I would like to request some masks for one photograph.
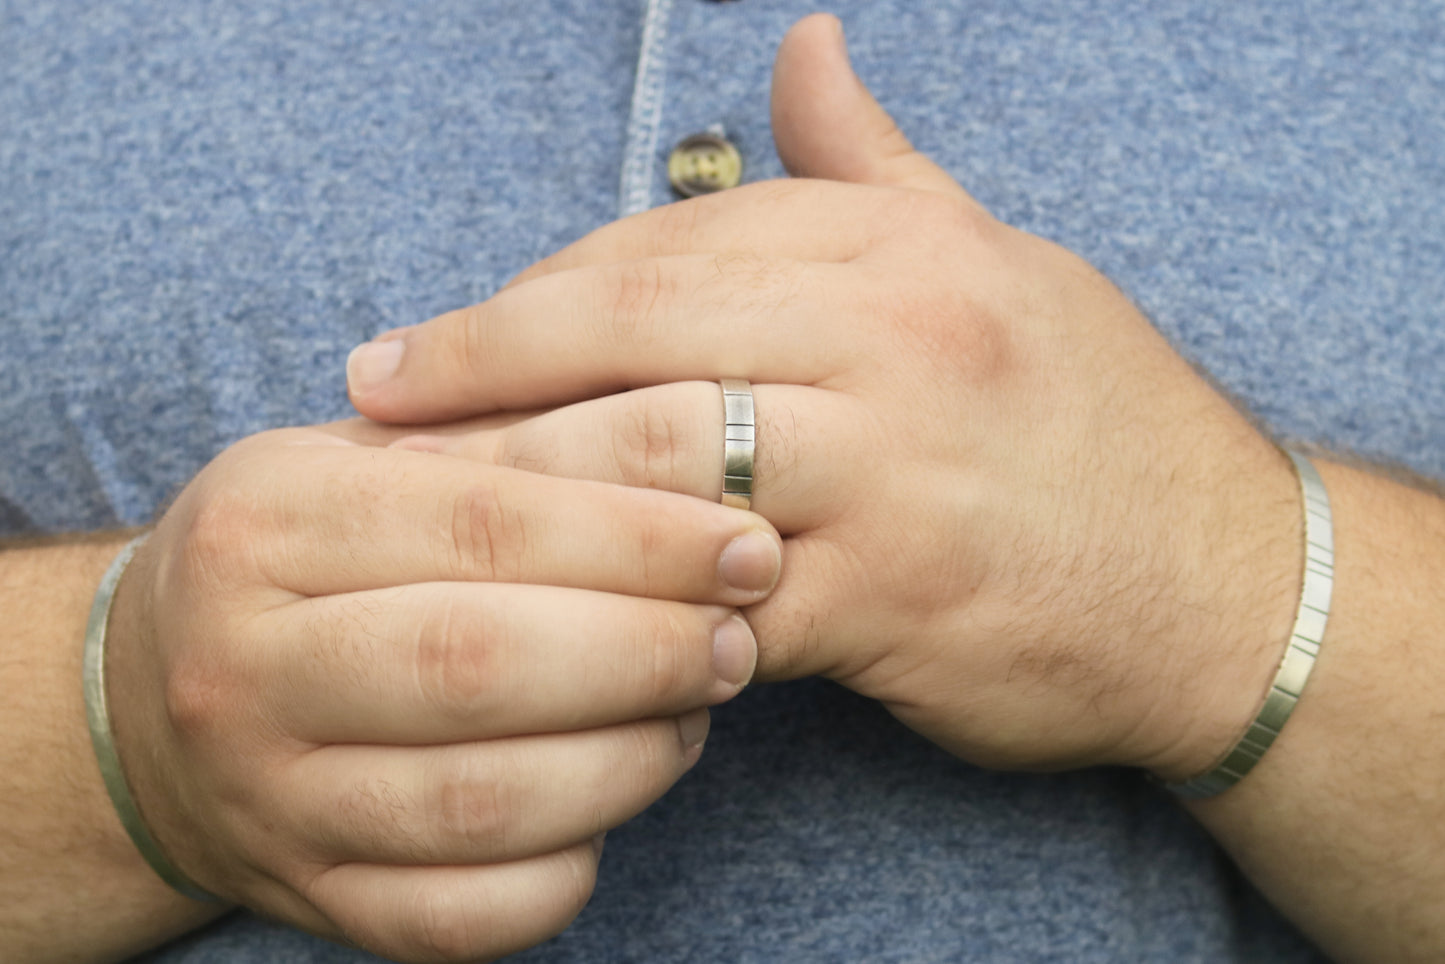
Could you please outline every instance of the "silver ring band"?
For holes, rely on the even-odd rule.
[[[755,414],[752,390],[748,380],[728,378],[719,380],[724,402],[725,438],[723,489],[720,501],[724,506],[745,509],[750,508],[752,495],[755,445]]]

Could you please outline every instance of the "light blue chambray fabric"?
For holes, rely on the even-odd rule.
[[[337,4],[320,0],[0,2],[0,532],[58,531],[144,521],[224,444],[260,429],[347,415],[341,364],[349,348],[376,332],[481,299],[530,262],[617,215],[627,156],[634,204],[669,201],[662,162],[677,138],[720,123],[743,150],[749,181],[781,174],[767,131],[768,70],[777,39],[811,5],[789,0],[668,0],[654,29],[652,82],[637,85],[644,0],[490,0]],[[1336,445],[1445,477],[1445,331],[1437,320],[1445,295],[1445,14],[1440,3],[1294,0],[1257,4],[1080,0],[856,1],[831,4],[847,23],[856,67],[911,135],[1002,218],[1070,245],[1121,283],[1175,342],[1284,435]],[[610,837],[596,897],[573,928],[521,961],[1311,961],[1316,955],[1266,907],[1173,804],[1131,772],[1097,772],[1047,777],[987,774],[946,757],[867,702],[825,683],[759,687],[718,711],[704,761],[665,800]],[[167,964],[354,961],[360,956],[242,914],[146,959]]]

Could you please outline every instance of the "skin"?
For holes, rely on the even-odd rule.
[[[780,49],[774,82],[774,137],[794,181],[760,184],[647,212],[603,228],[530,269],[490,301],[385,336],[352,355],[351,396],[362,414],[391,423],[475,421],[415,434],[395,444],[451,458],[718,498],[723,424],[715,378],[751,379],[759,413],[755,508],[785,535],[783,580],[768,599],[746,610],[759,642],[758,678],[824,674],[884,703],[902,720],[955,754],[989,766],[1037,769],[1123,763],[1178,781],[1206,770],[1230,748],[1255,714],[1281,657],[1299,596],[1303,554],[1299,486],[1280,450],[1174,352],[1120,292],[1073,254],[995,221],[943,171],[916,152],[851,72],[836,20],[813,16],[793,28]],[[1325,949],[1342,960],[1438,960],[1445,952],[1445,813],[1435,707],[1445,689],[1445,647],[1435,646],[1445,614],[1445,506],[1436,495],[1324,459],[1318,462],[1335,505],[1336,593],[1321,657],[1299,709],[1263,763],[1239,787],[1190,807],[1253,879]],[[545,409],[530,419],[500,414]]]
[[[0,686],[7,695],[0,703],[0,791],[5,819],[0,821],[0,944],[19,962],[110,961],[122,959],[213,919],[220,910],[181,899],[147,868],[123,831],[102,785],[89,741],[80,689],[81,647],[90,597],[103,572],[129,536],[109,534],[76,541],[9,547],[0,554],[0,603],[7,618],[7,632],[0,637]]]
[[[484,960],[562,929],[592,887],[599,833],[657,797],[696,759],[706,722],[697,709],[729,697],[749,678],[826,674],[881,700],[916,729],[969,760],[1042,769],[1122,762],[1177,779],[1205,769],[1243,730],[1271,677],[1292,619],[1301,562],[1298,490],[1276,449],[1182,362],[1117,290],[1071,254],[999,224],[907,142],[851,75],[834,21],[810,17],[784,41],[775,76],[775,133],[795,182],[757,186],[660,210],[611,226],[536,266],[490,302],[394,335],[352,359],[352,397],[367,416],[393,422],[474,421],[426,433],[356,424],[258,435],[223,454],[175,501],[119,586],[109,650],[117,744],[141,809],[170,857],[203,887],[291,923],[405,961]],[[1330,629],[1307,695],[1267,760],[1238,788],[1191,808],[1277,903],[1340,960],[1439,960],[1445,831],[1434,707],[1445,688],[1445,647],[1433,646],[1444,611],[1445,510],[1436,496],[1324,461],[1336,517],[1337,583]],[[79,695],[80,638],[94,585],[124,539],[0,552],[0,684],[15,697],[0,703],[0,944],[25,961],[114,961],[208,920],[225,907],[184,902],[157,881],[126,841],[93,768]],[[754,381],[760,415],[757,515],[717,507],[722,429],[715,379],[730,374]],[[609,627],[605,658],[576,669],[579,625]],[[716,629],[736,625],[743,606],[754,633],[720,659]],[[618,553],[600,562],[579,556],[563,529]],[[763,543],[723,564],[731,540],[749,532]],[[723,585],[722,570],[741,569],[745,589]],[[561,318],[569,338],[534,323]]]
[[[670,493],[536,476],[361,443],[379,438],[358,425],[265,432],[225,451],[184,490],[127,569],[115,597],[107,656],[115,740],[136,802],[167,856],[222,904],[194,904],[166,891],[129,845],[99,783],[78,694],[80,643],[89,595],[118,542],[3,552],[7,612],[18,615],[0,662],[8,691],[30,695],[5,704],[0,723],[9,802],[3,827],[0,943],[28,961],[117,960],[204,921],[235,902],[315,933],[402,961],[485,960],[537,943],[564,928],[590,897],[604,832],[642,810],[697,761],[708,730],[706,707],[733,697],[752,675],[756,642],[734,607],[762,599],[778,577],[778,535],[758,516]]]
[[[830,17],[805,22],[781,48],[774,119],[782,156],[803,179],[815,173],[808,160],[844,158],[873,143],[879,160],[856,160],[851,181],[810,179],[765,183],[655,210],[607,226],[533,267],[492,300],[383,339],[352,356],[351,397],[363,414],[388,422],[451,421],[494,411],[564,406],[534,418],[454,430],[449,439],[410,438],[398,445],[545,473],[719,496],[722,413],[708,375],[750,378],[761,419],[755,508],[788,537],[783,582],[773,600],[748,612],[761,643],[759,673],[766,678],[823,673],[888,704],[902,719],[955,753],[988,765],[1043,769],[1120,762],[1185,776],[1207,766],[1263,692],[1251,663],[1277,659],[1298,593],[1299,494],[1286,458],[1180,358],[1115,287],[1068,251],[995,221],[953,181],[912,150],[852,74]],[[404,348],[394,377],[376,382],[373,358]],[[1225,723],[1204,734],[1192,723],[1225,700]],[[1197,639],[1214,640],[1202,680]],[[1259,580],[1247,562],[1278,576]]]

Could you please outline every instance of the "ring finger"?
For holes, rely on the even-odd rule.
[[[495,429],[409,436],[394,443],[394,447],[440,453],[556,476],[667,490],[718,502],[723,490],[726,420],[718,382],[683,382],[644,388],[577,403]],[[751,509],[769,520],[784,535],[815,529],[835,519],[857,493],[859,436],[865,426],[855,401],[835,391],[792,385],[752,385],[755,419]]]

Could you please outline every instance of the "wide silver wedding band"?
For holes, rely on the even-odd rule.
[[[748,380],[728,378],[719,380],[724,402],[725,427],[724,475],[721,503],[732,508],[750,509],[752,495],[755,447],[755,414],[752,390]]]

